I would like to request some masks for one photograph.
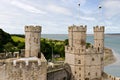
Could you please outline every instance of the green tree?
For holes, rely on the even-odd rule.
[[[20,49],[24,49],[25,47],[25,43],[23,42],[19,42],[17,48]]]
[[[41,51],[44,55],[47,60],[50,59],[51,59],[51,47],[47,40],[46,39],[42,39],[41,42]]]
[[[64,42],[65,46],[66,45],[70,44],[68,43],[68,39],[65,39]]]
[[[12,44],[13,40],[11,38],[10,34],[9,34],[5,32],[1,29],[0,30],[0,52],[3,52],[4,48],[4,46],[2,45],[8,44],[6,43],[11,42]]]
[[[15,49],[14,45],[10,42],[8,42],[8,43],[4,45],[4,48],[6,52],[11,52],[12,54],[13,56],[13,54],[15,50]]]

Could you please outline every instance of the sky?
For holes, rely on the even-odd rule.
[[[67,34],[68,32],[68,26],[75,25],[87,25],[87,33],[89,34],[93,33],[93,27],[97,25],[104,26],[105,26],[105,33],[120,33],[120,24],[119,26],[120,20],[120,0],[0,0],[0,28],[1,28],[5,31],[11,34],[24,34],[24,26],[27,25],[31,25],[35,26],[38,25],[42,26],[42,34]],[[103,8],[99,9],[99,7],[100,6]],[[80,6],[77,5],[80,4]]]

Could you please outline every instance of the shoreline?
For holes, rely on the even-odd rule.
[[[107,66],[116,62],[117,60],[112,50],[113,49],[108,48],[104,48],[104,66]]]

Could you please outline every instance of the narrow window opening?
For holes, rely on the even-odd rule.
[[[101,61],[103,61],[103,57],[102,56]]]
[[[81,68],[78,69],[81,70]]]
[[[90,72],[87,74],[90,75]]]
[[[97,77],[97,73],[96,71],[96,75]]]
[[[79,74],[79,77],[81,77],[81,74]]]
[[[99,52],[99,48],[98,46],[98,50]]]
[[[81,64],[81,62],[82,61],[78,60],[78,64]]]
[[[77,73],[75,70],[75,75]]]
[[[92,62],[93,61],[96,59],[92,58]]]

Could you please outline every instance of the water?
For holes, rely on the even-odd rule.
[[[116,62],[108,66],[107,65],[104,69],[106,73],[107,71],[107,73],[112,75],[115,76],[120,77],[120,35],[105,35],[105,47],[111,48],[113,50],[115,57],[116,55],[117,61]],[[42,34],[42,37],[51,39],[64,40],[68,38],[68,35],[66,34]],[[93,43],[93,36],[89,36],[91,35],[87,36],[87,42]]]

